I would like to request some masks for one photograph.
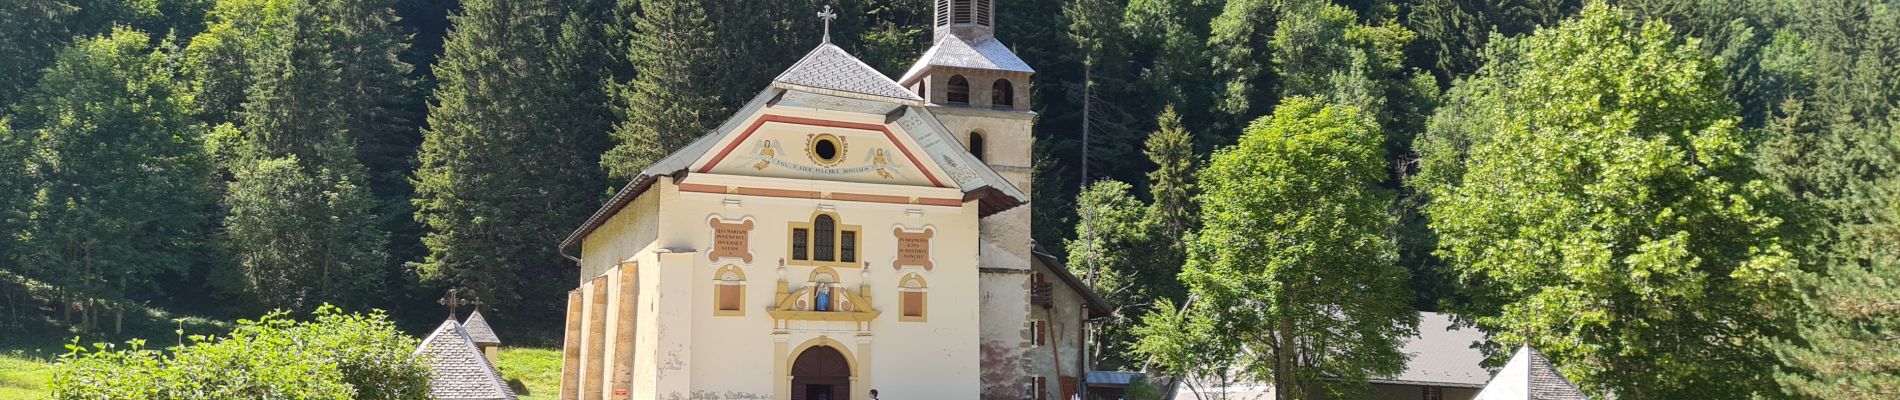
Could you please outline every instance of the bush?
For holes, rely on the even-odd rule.
[[[285,318],[286,312],[273,312],[255,321],[245,320],[225,338],[191,336],[192,344],[161,351],[145,349],[143,340],[128,341],[125,350],[110,344],[95,344],[91,350],[73,343],[57,365],[51,382],[54,399],[226,399],[249,398],[296,399],[427,399],[431,371],[425,363],[410,356],[418,341],[400,333],[381,311],[366,314],[346,314],[328,304],[316,310],[314,322],[298,322]]]

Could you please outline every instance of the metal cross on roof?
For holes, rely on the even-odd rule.
[[[457,316],[457,307],[464,305],[479,304],[479,302],[473,302],[459,297],[459,289],[448,289],[447,295],[443,298],[438,300],[438,304],[448,306],[451,320]]]
[[[824,21],[824,30],[823,43],[829,43],[829,25],[833,19],[837,19],[837,14],[831,10],[830,6],[827,4],[822,12],[817,13],[817,17]]]

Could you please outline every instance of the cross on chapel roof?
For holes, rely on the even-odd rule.
[[[450,315],[450,319],[454,319],[457,314],[457,307],[464,305],[479,305],[479,301],[472,302],[467,299],[459,298],[459,289],[452,288],[448,290],[445,297],[438,300],[438,304],[448,307]]]
[[[831,10],[831,6],[825,5],[824,10],[816,14],[822,20],[824,25],[822,43],[829,44],[829,26],[832,20],[837,19],[837,14]]]

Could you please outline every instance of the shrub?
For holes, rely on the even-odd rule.
[[[346,314],[327,304],[316,311],[314,321],[300,322],[287,319],[285,311],[272,312],[255,321],[243,320],[226,338],[191,336],[191,344],[161,351],[146,349],[142,340],[129,341],[123,350],[112,344],[96,344],[90,349],[73,343],[55,368],[52,383],[54,399],[66,400],[93,399],[225,399],[248,398],[297,399],[427,399],[431,370],[421,361],[410,356],[418,341],[400,333],[381,311],[365,314]]]

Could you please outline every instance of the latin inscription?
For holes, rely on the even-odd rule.
[[[709,260],[718,260],[724,258],[737,258],[747,263],[751,262],[753,257],[749,243],[749,232],[754,226],[753,221],[748,220],[740,222],[726,222],[716,217],[709,218],[709,224],[714,232],[714,242],[713,251],[708,253]]]
[[[898,240],[898,256],[893,265],[894,269],[900,269],[907,266],[915,266],[920,267],[928,271],[934,268],[930,258],[930,240],[934,235],[934,228],[926,228],[918,232],[907,231],[901,227],[893,228],[893,234]]]

